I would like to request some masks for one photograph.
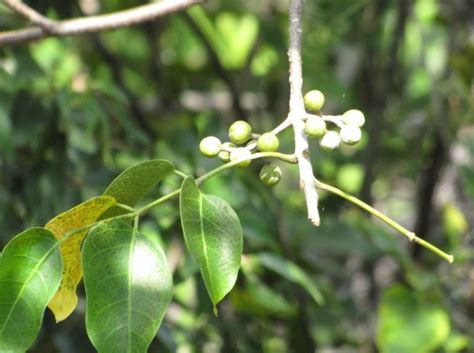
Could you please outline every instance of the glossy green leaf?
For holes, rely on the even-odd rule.
[[[377,330],[377,345],[382,353],[395,353],[406,352],[431,353],[445,342],[450,332],[450,326],[449,317],[447,313],[438,303],[432,302],[428,299],[419,297],[417,293],[399,285],[396,285],[386,290],[382,298],[378,315],[379,318]]]
[[[151,190],[156,184],[174,171],[174,166],[169,161],[157,159],[143,162],[128,168],[115,178],[105,191],[103,195],[108,195],[114,197],[117,202],[123,204],[134,207],[137,202]],[[105,212],[101,218],[103,219],[127,212],[117,207],[113,207]]]
[[[93,229],[84,242],[82,262],[86,295],[86,323],[87,331],[92,343],[100,353],[112,352],[117,353],[125,352],[144,353],[147,349],[157,332],[172,296],[172,278],[163,252],[158,245],[122,221],[117,220],[105,222]]]
[[[243,243],[242,231],[238,217],[234,210],[223,200],[213,196],[201,193],[192,177],[188,177],[183,181],[180,197],[180,205],[181,219],[184,235],[188,249],[197,261],[211,300],[214,305],[220,302],[233,287],[236,281],[240,266]]]
[[[268,269],[277,273],[288,280],[293,282],[299,285],[309,293],[316,303],[320,304],[320,305],[324,303],[324,298],[312,279],[298,266],[292,262],[285,259],[277,255],[268,253],[261,253],[251,256],[254,258],[260,263]]]
[[[15,237],[6,246],[0,258],[0,352],[24,352],[32,345],[39,331],[45,309],[58,288],[61,280],[62,266],[58,243],[53,234],[46,229],[37,227],[26,230]]]

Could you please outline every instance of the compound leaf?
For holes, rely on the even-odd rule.
[[[86,323],[87,331],[92,343],[100,353],[145,353],[160,325],[172,296],[172,277],[163,252],[156,242],[150,240],[121,220],[114,220],[109,222],[105,222],[94,228],[84,242],[82,259],[86,294]]]
[[[61,260],[58,243],[53,234],[44,228],[36,227],[27,230],[14,237],[5,248],[0,258],[0,352],[25,352],[33,343],[39,331],[46,306],[53,296],[59,286],[61,278]]]
[[[84,230],[73,235],[61,245],[60,249],[63,263],[63,273],[60,287],[48,306],[53,312],[57,322],[64,320],[71,314],[77,305],[78,299],[76,292],[77,287],[82,277],[81,264],[81,246],[84,238],[89,230]],[[116,203],[115,199],[110,196],[100,196],[86,201],[71,209],[55,217],[46,224],[45,228],[51,231],[57,239],[62,239],[65,234],[74,229],[89,225],[96,221],[106,210]]]
[[[188,177],[183,182],[180,195],[180,209],[182,226],[187,247],[197,261],[211,300],[216,306],[233,287],[236,281],[240,266],[243,243],[242,232],[240,222],[236,213],[226,202],[219,198],[201,193],[192,177]]]

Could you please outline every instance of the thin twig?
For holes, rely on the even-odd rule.
[[[305,195],[308,213],[308,217],[315,226],[320,225],[320,218],[318,210],[318,195],[313,180],[313,169],[311,164],[307,137],[304,131],[304,123],[303,119],[306,113],[304,106],[302,91],[302,86],[303,82],[302,75],[301,43],[302,29],[302,20],[303,0],[292,0],[289,10],[289,48],[288,52],[289,60],[289,72],[290,92],[289,113],[287,118],[293,126],[295,142],[295,154],[298,160],[300,179],[300,187]]]
[[[291,126],[291,121],[287,118],[283,121],[270,132],[274,134],[274,135],[278,135],[278,134]]]
[[[153,20],[156,18],[185,9],[193,5],[202,3],[206,0],[164,0],[162,1],[140,6],[130,9],[109,14],[96,16],[84,17],[56,22],[56,25],[53,33],[45,31],[42,27],[32,27],[0,33],[0,47],[10,44],[14,44],[30,42],[48,37],[62,37],[122,28]]]
[[[341,115],[318,115],[307,113],[304,119],[305,120],[306,120],[310,117],[318,117],[323,119],[324,121],[333,123],[334,124],[339,127],[345,126],[344,125],[344,123],[342,121],[343,116]]]
[[[5,5],[12,10],[17,13],[21,15],[30,21],[34,24],[40,27],[45,31],[49,33],[54,33],[57,27],[57,25],[54,21],[39,13],[35,10],[22,2],[18,0],[2,0]]]
[[[453,255],[446,253],[432,244],[419,237],[414,233],[405,228],[368,204],[357,198],[333,186],[324,183],[314,178],[314,183],[318,188],[332,193],[349,201],[355,205],[365,210],[405,236],[411,241],[420,245],[431,251],[451,263],[454,261]]]

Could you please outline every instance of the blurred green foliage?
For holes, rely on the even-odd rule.
[[[298,189],[298,175],[295,166],[282,165],[283,180],[272,190],[258,181],[259,161],[246,169],[224,174],[206,184],[203,190],[224,198],[235,208],[243,225],[245,261],[236,287],[220,308],[220,317],[214,317],[196,264],[185,250],[176,204],[163,205],[142,222],[144,235],[163,244],[174,272],[175,296],[150,352],[234,352],[403,353],[472,352],[474,348],[473,224],[474,220],[474,52],[472,3],[468,1],[396,0],[319,0],[305,3],[303,52],[305,89],[320,89],[327,97],[325,113],[339,114],[352,107],[366,111],[368,128],[359,146],[329,153],[312,146],[314,168],[319,179],[371,200],[376,207],[457,256],[452,266],[426,252],[417,250],[393,232],[345,202],[327,194],[321,194],[322,227],[314,228],[306,219],[305,201]],[[287,1],[215,0],[206,5],[147,24],[106,33],[43,41],[0,49],[0,248],[15,234],[33,225],[43,225],[53,216],[89,198],[100,194],[118,172],[140,161],[157,158],[172,160],[179,170],[199,176],[219,163],[200,156],[197,148],[200,138],[213,134],[225,140],[229,123],[240,118],[250,121],[256,131],[268,131],[286,117],[288,96],[287,45]],[[84,332],[84,299],[72,317],[57,326],[49,312],[33,352],[94,352]],[[57,20],[84,14],[86,2],[43,0],[26,2]],[[0,30],[25,26],[26,22],[0,6]],[[103,13],[139,5],[134,0],[94,2]],[[173,177],[162,184],[154,196],[173,190],[180,180]],[[292,151],[292,132],[282,133],[281,150]]]

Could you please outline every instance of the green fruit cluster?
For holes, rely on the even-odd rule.
[[[321,115],[321,110],[325,102],[324,94],[318,90],[310,90],[304,97],[304,103],[306,111],[318,113],[318,115],[311,114],[307,114],[305,124],[305,132],[309,137],[320,138],[320,146],[325,150],[333,150],[339,147],[341,142],[347,145],[355,145],[361,140],[362,134],[361,128],[365,123],[365,116],[360,110],[354,109],[348,110],[341,116],[337,116],[325,117]],[[328,130],[327,122],[332,122],[339,128],[339,132]]]
[[[276,152],[280,145],[278,137],[273,132],[267,132],[260,135],[253,133],[251,125],[247,122],[242,120],[238,120],[231,124],[228,131],[229,141],[222,143],[216,136],[209,136],[202,139],[199,145],[199,149],[202,155],[210,158],[217,157],[225,163],[230,162],[240,162],[235,165],[241,167],[247,167],[251,163],[253,151],[257,150],[261,152]],[[279,181],[281,177],[281,169],[274,165],[270,164],[264,166],[261,170],[260,175],[260,179],[265,185],[272,186],[276,185]]]

